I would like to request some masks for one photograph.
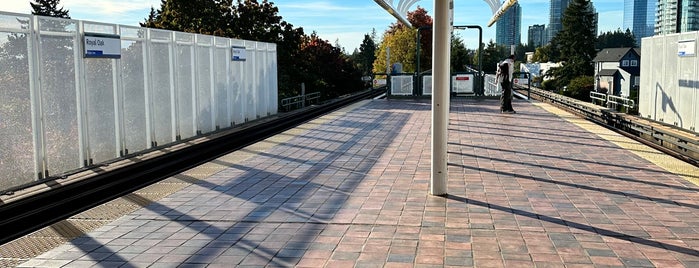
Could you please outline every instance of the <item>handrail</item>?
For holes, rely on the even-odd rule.
[[[601,105],[603,106],[606,104],[607,100],[607,96],[606,94],[592,91],[590,93],[590,97],[592,100],[597,100],[601,101]],[[593,102],[593,104],[597,104],[594,101]]]
[[[531,99],[531,73],[529,72],[515,72],[513,73],[512,84],[516,84],[514,82],[515,79],[523,79],[521,78],[515,78],[519,75],[523,75],[522,74],[526,75],[527,83],[527,99]]]
[[[281,100],[281,106],[286,110],[284,111],[288,111],[294,106],[296,110],[303,107],[307,104],[311,104],[315,99],[316,104],[320,98],[320,92],[314,92],[304,95],[299,95],[285,98]]]
[[[631,99],[624,97],[617,96],[613,95],[608,95],[607,98],[607,103],[609,104],[613,104],[618,105],[620,104],[625,107],[629,109],[633,109],[635,105],[635,101]]]

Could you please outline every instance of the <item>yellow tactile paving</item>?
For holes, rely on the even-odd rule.
[[[548,111],[565,119],[570,122],[599,136],[615,144],[620,147],[630,151],[639,156],[664,169],[680,176],[699,187],[699,168],[666,154],[619,134],[599,125],[581,118],[547,103],[535,102],[534,104]]]

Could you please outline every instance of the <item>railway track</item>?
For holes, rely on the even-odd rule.
[[[699,166],[699,135],[677,127],[657,122],[636,116],[625,114],[610,108],[603,107],[564,96],[535,88],[531,88],[530,95],[532,99],[551,103],[561,108],[612,130],[616,132],[695,166]],[[526,96],[527,92],[525,88],[518,88],[517,91]]]
[[[325,104],[308,107],[302,110],[273,116],[243,125],[239,127],[214,133],[206,136],[185,140],[110,163],[97,166],[55,178],[50,178],[28,188],[3,194],[0,203],[0,245],[8,242],[79,213],[152,184],[171,176],[286,130],[312,119],[358,101],[377,96],[385,92],[378,90],[368,90],[361,93],[341,98]]]

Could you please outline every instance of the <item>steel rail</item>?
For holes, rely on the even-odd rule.
[[[699,135],[693,134],[673,126],[655,126],[649,120],[635,116],[626,114],[607,108],[588,103],[539,89],[532,88],[532,98],[541,101],[549,102],[561,108],[588,120],[655,149],[692,165],[699,167]]]

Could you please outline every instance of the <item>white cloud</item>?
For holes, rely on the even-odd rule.
[[[29,3],[29,1],[23,0],[2,0],[2,5],[0,6],[0,10],[10,12],[27,14],[31,13],[31,7]]]
[[[134,11],[148,9],[152,6],[158,8],[160,4],[160,0],[65,0],[61,3],[72,12],[83,12],[87,13],[90,12],[107,15],[110,15],[115,13],[120,14],[128,13]]]
[[[152,5],[157,9],[160,5],[160,0],[64,0],[59,3],[62,8],[69,10],[69,14],[72,18],[82,20],[134,25],[142,21],[147,16]],[[0,0],[3,2],[0,10],[5,11],[29,14],[32,10],[29,4],[29,0]]]

